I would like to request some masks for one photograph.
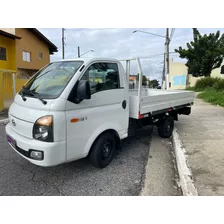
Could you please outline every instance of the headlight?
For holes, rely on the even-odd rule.
[[[53,116],[46,116],[39,118],[35,123],[33,129],[33,138],[41,141],[52,142],[53,142]]]

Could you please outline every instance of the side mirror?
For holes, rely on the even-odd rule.
[[[89,81],[85,80],[80,80],[77,86],[77,95],[76,95],[79,100],[90,99],[91,99],[91,94]]]

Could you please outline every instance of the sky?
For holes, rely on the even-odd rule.
[[[80,46],[81,54],[93,50],[94,52],[85,53],[85,57],[107,57],[119,59],[124,59],[136,57],[151,56],[153,57],[141,60],[142,69],[144,75],[151,79],[156,79],[160,81],[162,77],[162,69],[164,48],[165,38],[151,35],[139,32],[133,33],[134,30],[139,30],[158,34],[159,35],[165,36],[166,32],[165,28],[152,29],[138,28],[120,28],[116,29],[110,28],[90,28],[92,29],[85,28],[81,29],[75,28],[65,28],[65,59],[77,58],[77,47]],[[186,49],[186,43],[192,40],[193,35],[192,28],[176,28],[170,43],[170,52],[172,52],[180,46]],[[46,37],[58,47],[58,52],[51,56],[51,61],[62,59],[62,29],[58,28],[38,28],[39,31],[43,33]],[[204,28],[199,30],[201,34],[216,32],[218,29],[222,33],[224,33],[224,29],[217,28]],[[137,67],[135,62],[131,62],[131,74],[135,74],[138,72]],[[170,57],[175,61],[185,62],[185,60],[179,58],[178,54],[171,54]]]

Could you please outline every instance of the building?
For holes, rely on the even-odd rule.
[[[186,84],[187,78],[188,70],[187,66],[183,63],[179,62],[173,62],[171,59],[170,61],[170,73],[168,77],[169,89],[184,89],[186,88]]]
[[[194,77],[190,74],[188,74],[188,69],[184,62],[175,62],[172,60],[170,60],[170,73],[168,79],[169,85],[169,89],[184,89],[188,86],[193,87],[196,83],[197,80],[203,78],[201,77]],[[211,78],[212,77],[224,78],[224,62],[223,62],[220,68],[214,69],[211,74]]]
[[[47,64],[50,63],[50,55],[58,51],[56,46],[49,40],[40,32],[37,29],[33,28],[16,28],[15,31],[15,35],[21,37],[21,39],[16,40],[16,60],[17,72],[20,72],[25,73],[31,75]]]
[[[17,36],[16,36],[12,29],[0,29],[0,69],[5,70],[11,70],[15,71],[16,69],[16,40],[20,40],[22,38]]]
[[[0,29],[0,110],[1,112],[4,108],[4,98],[10,95],[9,91],[10,92],[12,92],[12,84],[10,88],[10,85],[12,81],[11,73],[16,71],[16,42],[17,38],[19,41],[20,37],[17,37],[13,31],[14,30],[8,29]]]
[[[138,80],[137,82],[138,76],[136,75],[129,75],[129,87],[130,89],[134,89],[137,88],[138,84]]]
[[[50,55],[58,51],[56,46],[40,32],[34,28],[0,28],[0,87],[0,112],[2,108],[2,99],[12,99],[14,95],[13,88],[13,73],[16,74],[16,91],[18,91],[31,75],[32,75],[47,64],[50,63]]]
[[[56,46],[40,32],[34,28],[0,28],[0,69],[16,70],[18,72],[22,72],[31,75],[50,62],[50,55],[58,51]]]

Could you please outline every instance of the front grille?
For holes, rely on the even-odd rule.
[[[15,148],[16,152],[17,151],[26,157],[30,158],[29,157],[30,153],[29,151],[26,151],[20,148],[16,145]]]

